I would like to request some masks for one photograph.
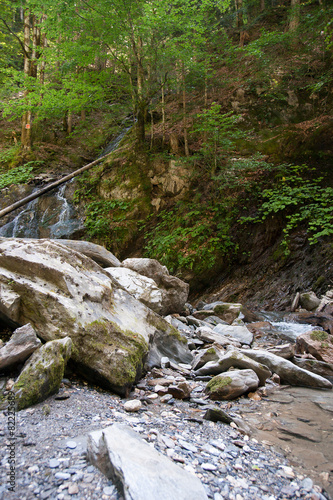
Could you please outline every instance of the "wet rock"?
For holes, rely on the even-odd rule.
[[[206,500],[207,496],[203,487],[198,478],[179,467],[166,457],[155,450],[142,440],[138,434],[128,427],[115,424],[103,430],[90,433],[88,437],[88,456],[91,462],[97,466],[108,477],[113,479],[126,500],[156,500],[156,498],[162,498],[166,500]]]
[[[188,298],[189,290],[189,285],[178,278],[170,275],[166,267],[161,265],[157,260],[145,258],[131,258],[123,261],[122,266],[133,270],[142,275],[154,280],[158,287],[162,290],[163,298],[163,310],[160,314],[164,315],[182,311]]]
[[[235,325],[222,325],[220,324],[213,328],[214,333],[220,334],[224,336],[242,344],[251,345],[253,341],[253,335],[248,329],[244,324],[244,326],[240,325],[241,326]]]
[[[216,375],[225,372],[232,367],[253,370],[257,375],[260,381],[260,385],[264,385],[267,378],[269,378],[272,374],[268,368],[262,364],[257,362],[244,354],[233,348],[229,348],[227,352],[223,353],[220,357],[218,361],[210,361],[198,370],[194,371],[196,375]]]
[[[290,316],[290,318],[302,324],[310,324],[315,326],[319,326],[332,335],[333,335],[333,316],[329,314],[326,314],[318,312],[298,312],[300,313],[295,313]]]
[[[286,383],[292,385],[310,387],[327,388],[331,389],[332,385],[328,380],[320,376],[297,367],[290,361],[263,350],[241,350],[245,355],[267,366],[271,371],[276,373],[280,378],[282,383]]]
[[[18,363],[23,363],[35,350],[41,346],[41,341],[38,339],[35,331],[29,323],[15,330],[9,341],[5,345],[0,348],[0,370],[11,367]]]
[[[236,398],[241,395],[258,388],[259,384],[259,378],[253,370],[249,369],[243,370],[235,370],[217,375],[208,382],[205,391],[212,400],[231,400]]]
[[[324,331],[318,330],[314,330],[303,334],[297,337],[296,344],[296,352],[301,354],[305,353],[309,353],[313,356],[318,360],[328,363],[333,364],[333,336]]]
[[[59,390],[60,384],[63,377],[66,364],[71,354],[72,344],[71,338],[67,337],[63,339],[51,341],[45,344],[36,351],[26,363],[19,377],[15,383],[13,389],[15,396],[18,410],[25,408],[42,401]]]

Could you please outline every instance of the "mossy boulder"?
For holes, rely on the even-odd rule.
[[[249,368],[245,370],[234,370],[219,374],[212,378],[208,383],[205,390],[206,394],[208,394],[211,399],[216,400],[232,400],[250,391],[256,390],[259,385],[259,379],[255,372]]]
[[[32,354],[29,360],[25,364],[21,373],[14,385],[13,390],[15,393],[15,399],[18,411],[43,401],[50,396],[58,392],[67,362],[71,354],[72,343],[71,338],[67,337],[63,339],[51,341],[45,344]]]
[[[54,240],[37,240],[2,238],[0,242],[0,304],[8,299],[8,291],[17,297],[18,307],[6,309],[6,320],[22,324],[31,323],[40,338],[46,342],[68,336],[72,339],[73,345],[71,358],[80,373],[91,381],[125,396],[141,374],[150,349],[154,347],[155,338],[158,344],[157,361],[164,356],[175,362],[190,362],[192,358],[186,342],[176,330],[157,314],[133,297],[119,285],[96,263],[85,255]],[[6,297],[2,296],[2,283],[6,283]]]
[[[296,346],[296,352],[301,354],[305,353],[309,353],[315,358],[320,361],[327,362],[325,363],[333,364],[333,336],[326,332],[322,330],[312,330],[314,331],[307,332],[297,337]]]

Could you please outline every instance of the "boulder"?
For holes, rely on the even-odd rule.
[[[23,363],[35,350],[41,346],[41,341],[37,337],[36,333],[30,324],[27,324],[15,330],[9,341],[5,345],[0,348],[0,370],[9,368],[19,363]]]
[[[313,356],[318,360],[323,361],[327,363],[333,363],[333,336],[324,331],[320,330],[314,330],[305,333],[297,337],[296,344],[296,352],[301,354],[305,353],[309,353]]]
[[[162,291],[157,286],[154,280],[138,273],[130,269],[118,267],[119,268],[112,267],[104,269],[111,277],[129,293],[138,300],[157,313],[162,314],[164,310]]]
[[[237,341],[242,344],[250,345],[253,341],[253,333],[249,331],[245,325],[225,325],[219,324],[213,328],[213,332],[217,333],[232,339],[232,340]]]
[[[298,386],[324,388],[331,389],[332,385],[329,381],[322,377],[294,365],[292,362],[274,354],[263,350],[257,350],[246,349],[241,350],[245,355],[268,367],[271,371],[279,376],[282,383]]]
[[[235,349],[230,348],[216,361],[209,361],[194,373],[198,376],[207,375],[216,375],[225,372],[231,367],[245,369],[251,369],[256,373],[260,381],[260,385],[265,385],[266,379],[272,376],[271,371],[265,366],[257,362],[239,351]]]
[[[310,292],[306,292],[300,293],[299,300],[301,307],[309,311],[315,311],[318,307],[320,303],[320,300],[313,291],[308,291]]]
[[[220,333],[213,330],[207,327],[200,327],[196,330],[196,334],[199,339],[205,342],[210,343],[215,343],[221,346],[225,346],[232,345],[237,347],[241,344],[235,340],[237,339],[233,339],[226,336]]]
[[[70,337],[65,338],[48,342],[32,354],[31,358],[27,361],[13,387],[15,395],[15,400],[17,404],[17,410],[20,410],[43,401],[50,396],[58,392],[67,362],[71,355],[72,343]]]
[[[198,478],[177,465],[164,455],[160,453],[143,440],[137,433],[127,426],[115,424],[103,430],[93,432],[88,435],[87,451],[89,460],[114,482],[122,496],[127,500],[154,500],[158,499],[169,500],[209,500],[202,485]]]
[[[154,280],[158,287],[162,290],[163,298],[163,308],[161,314],[163,315],[167,315],[171,313],[182,312],[188,297],[189,291],[189,285],[178,278],[170,275],[166,267],[161,265],[157,260],[145,258],[131,258],[123,261],[122,266]]]
[[[296,346],[295,344],[287,343],[288,344],[278,345],[267,348],[267,352],[268,351],[279,356],[284,358],[285,359],[291,359],[294,357],[296,350]]]
[[[113,254],[100,245],[85,241],[77,240],[70,240],[62,239],[58,242],[72,249],[85,255],[93,260],[103,268],[112,267],[120,267],[121,263]]]
[[[212,400],[232,400],[250,391],[256,390],[259,385],[259,378],[253,370],[249,369],[243,370],[234,370],[217,375],[210,380],[207,385],[205,391]]]
[[[217,301],[206,305],[202,308],[205,310],[213,310],[214,314],[223,320],[230,324],[236,319],[240,317],[242,319],[246,322],[252,322],[262,319],[259,315],[249,310],[240,303],[232,303]]]
[[[192,369],[194,370],[198,370],[209,362],[212,362],[217,361],[220,359],[224,352],[218,344],[213,344],[212,346],[206,349],[203,349],[198,352],[194,358],[191,364],[192,364]]]
[[[179,332],[150,309],[122,289],[116,286],[109,275],[98,265],[88,257],[53,240],[31,240],[9,239],[0,242],[0,305],[2,301],[2,283],[10,286],[20,298],[19,312],[13,311],[19,324],[30,323],[44,342],[68,336],[73,340],[72,359],[76,366],[76,370],[91,381],[123,395],[127,394],[135,381],[140,377],[151,345],[154,350],[154,356],[167,356],[176,362],[184,362],[184,358],[177,355],[179,351],[187,360],[191,360],[192,356]],[[7,309],[8,320],[12,319],[10,309]]]
[[[332,382],[333,380],[333,364],[324,362],[319,360],[315,359],[302,358],[295,356],[292,361],[297,366],[304,369],[321,376],[327,378]]]

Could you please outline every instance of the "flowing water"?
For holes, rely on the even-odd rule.
[[[260,313],[264,318],[267,321],[273,326],[275,331],[280,338],[288,341],[295,342],[298,336],[311,330],[321,330],[321,327],[316,326],[308,324],[300,324],[295,321],[291,321],[286,313],[280,312],[269,312],[265,311]],[[267,333],[271,332],[271,330],[267,330]],[[265,331],[265,328],[260,328],[264,331]]]
[[[74,178],[58,188],[45,194],[30,202],[22,209],[18,209],[10,219],[7,218],[5,223],[0,227],[0,237],[44,238],[58,239],[63,238],[70,239],[76,233],[84,228],[82,219],[70,200],[72,195]],[[98,158],[104,156],[117,149],[121,141],[133,125],[124,128],[118,136],[109,143]],[[31,189],[27,186],[28,191],[24,194],[27,196],[36,192],[40,188],[33,188]]]

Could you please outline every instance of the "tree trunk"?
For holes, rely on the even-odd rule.
[[[265,9],[265,0],[260,0],[260,10],[262,13]]]
[[[30,77],[31,67],[30,37],[30,13],[28,9],[25,9],[24,14],[24,74],[25,78]],[[31,111],[29,110],[24,113],[22,117],[21,138],[21,145],[24,150],[30,150],[32,145],[31,136]],[[25,90],[24,95],[24,101],[27,102],[28,100],[28,92],[29,91]]]
[[[164,146],[165,140],[165,101],[164,86],[164,82],[161,88],[162,96],[161,95],[162,105],[162,146]]]
[[[183,94],[183,122],[184,138],[184,142],[185,156],[189,156],[188,138],[187,129],[187,122],[186,101],[186,96],[185,77],[185,73],[184,62],[182,65],[182,74]]]
[[[289,31],[296,31],[299,25],[300,17],[300,0],[291,0],[291,11],[289,23]]]

